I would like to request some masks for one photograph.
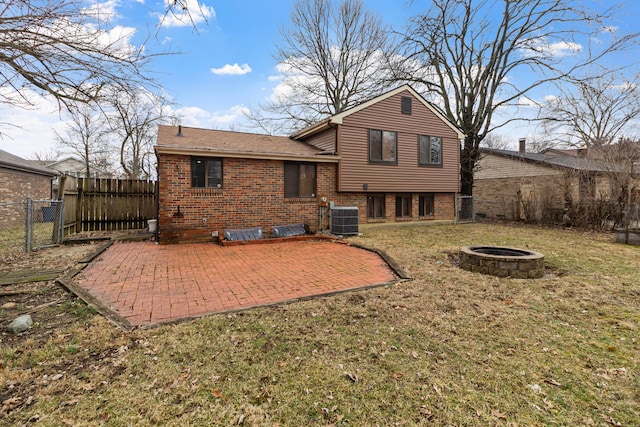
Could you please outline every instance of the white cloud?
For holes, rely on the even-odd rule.
[[[32,109],[27,109],[6,105],[0,105],[0,149],[21,157],[28,159],[34,158],[34,153],[41,153],[52,152],[56,145],[55,130],[64,134],[65,127],[68,122],[55,101],[49,96],[43,97],[30,90],[27,94],[34,105]],[[196,106],[187,106],[166,112],[179,117],[177,123],[185,126],[212,129],[230,129],[242,127],[249,109],[243,105],[235,105],[227,109],[213,112],[208,111]],[[0,94],[5,95],[12,89],[0,87]]]
[[[159,14],[160,25],[164,27],[183,27],[197,25],[201,23],[206,22],[210,19],[216,16],[215,10],[212,6],[208,6],[196,0],[181,0],[176,3],[174,0],[164,0],[165,8],[173,8],[167,13]]]
[[[33,153],[49,152],[55,144],[55,136],[54,129],[62,131],[64,124],[58,105],[50,96],[43,96],[24,88],[20,93],[28,98],[33,107],[28,109],[5,104],[0,107],[0,135],[0,149],[24,158],[33,158]],[[12,89],[4,87],[0,89],[2,96],[12,97]]]
[[[519,98],[517,104],[519,106],[534,107],[538,105],[537,102],[536,102],[530,98],[526,97],[527,96],[523,96]]]
[[[125,27],[117,25],[107,32],[103,31],[99,33],[99,41],[104,47],[108,46],[115,53],[125,58],[132,56],[137,50],[136,46],[135,46],[129,42],[133,37],[136,31],[136,29],[132,27]]]
[[[543,56],[548,57],[546,56],[558,57],[558,58],[571,56],[581,52],[583,48],[581,44],[575,42],[565,41],[561,41],[553,43],[549,43],[546,39],[542,38],[529,40],[528,43],[521,50],[524,56],[528,57]]]
[[[120,6],[120,0],[109,0],[104,2],[96,1],[91,2],[90,6],[82,10],[83,14],[90,16],[100,22],[108,23],[119,17],[118,13],[116,12],[116,8]]]
[[[218,68],[211,68],[210,70],[213,74],[220,75],[243,75],[251,72],[252,70],[250,66],[247,63],[240,65],[236,63],[232,65],[227,64],[222,67]]]
[[[235,105],[226,110],[213,112],[207,111],[199,107],[193,106],[184,107],[176,109],[173,113],[178,117],[178,123],[185,126],[211,129],[212,128],[220,129],[223,128],[228,128],[234,125],[240,125],[245,118],[245,115],[249,112],[248,108],[242,105]]]

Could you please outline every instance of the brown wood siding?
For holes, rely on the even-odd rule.
[[[459,191],[459,142],[457,133],[417,99],[413,99],[413,110],[411,115],[401,113],[401,96],[412,96],[410,92],[404,91],[350,115],[345,118],[340,128],[339,154],[341,158],[339,165],[339,191],[363,191],[363,185],[367,184],[368,192],[450,192],[454,193]],[[377,129],[397,132],[397,165],[368,163],[368,129]],[[442,166],[418,166],[418,138],[419,134],[443,137]]]
[[[304,141],[324,151],[336,151],[336,129],[329,129],[311,137]]]

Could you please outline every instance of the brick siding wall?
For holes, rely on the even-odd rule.
[[[299,223],[305,223],[312,232],[329,228],[329,213],[326,208],[322,226],[319,220],[320,209],[317,198],[301,198],[289,199],[284,197],[284,162],[275,160],[223,158],[223,181],[221,189],[191,188],[190,156],[159,154],[159,234],[161,243],[174,243],[188,241],[212,241],[212,232],[217,231],[222,237],[223,229],[260,227],[269,235],[272,226]],[[360,223],[367,223],[367,193],[337,193],[337,165],[333,163],[317,163],[317,197],[325,196],[337,206],[358,206]],[[454,195],[450,193],[439,193],[434,196],[435,216],[423,219],[454,219]],[[386,194],[386,221],[395,221],[395,194]],[[418,220],[418,194],[412,196],[414,220]]]
[[[474,180],[474,189],[475,208],[476,214],[492,218],[502,218],[516,220],[525,219],[524,207],[519,200],[523,200],[533,208],[535,217],[527,219],[539,219],[543,214],[543,210],[563,210],[567,183],[565,176],[535,176],[533,177],[518,177]]]
[[[51,199],[51,178],[39,175],[4,169],[0,169],[0,227],[4,228],[24,225],[25,217],[25,209],[23,204],[28,197],[35,199]]]

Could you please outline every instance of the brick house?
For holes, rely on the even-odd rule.
[[[589,155],[587,149],[569,150],[548,149],[540,153],[531,153],[526,151],[525,141],[521,141],[519,151],[491,149],[482,149],[480,158],[474,172],[474,199],[476,215],[483,217],[533,221],[562,219],[563,213],[572,207],[596,200],[615,200],[618,196],[611,174],[611,168],[599,158]]]
[[[58,175],[56,171],[42,167],[32,162],[4,151],[0,149],[0,226],[5,227],[20,226],[24,225],[24,209],[23,204],[28,197],[34,199],[50,199],[52,195],[52,180]]]
[[[221,235],[226,228],[262,227],[267,234],[272,226],[303,223],[313,232],[328,229],[330,206],[358,207],[358,222],[363,223],[410,221],[453,220],[455,216],[455,197],[459,190],[459,142],[463,135],[407,84],[347,111],[327,118],[288,137],[181,127],[159,126],[155,149],[158,160],[159,202],[158,217],[159,241],[163,243],[211,239],[214,231]]]

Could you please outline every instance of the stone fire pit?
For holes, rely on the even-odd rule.
[[[530,278],[541,278],[545,276],[544,259],[544,255],[540,253],[523,249],[506,247],[488,246],[466,246],[460,248],[460,264],[463,269],[469,271],[492,275],[499,277],[508,277],[525,279]]]

